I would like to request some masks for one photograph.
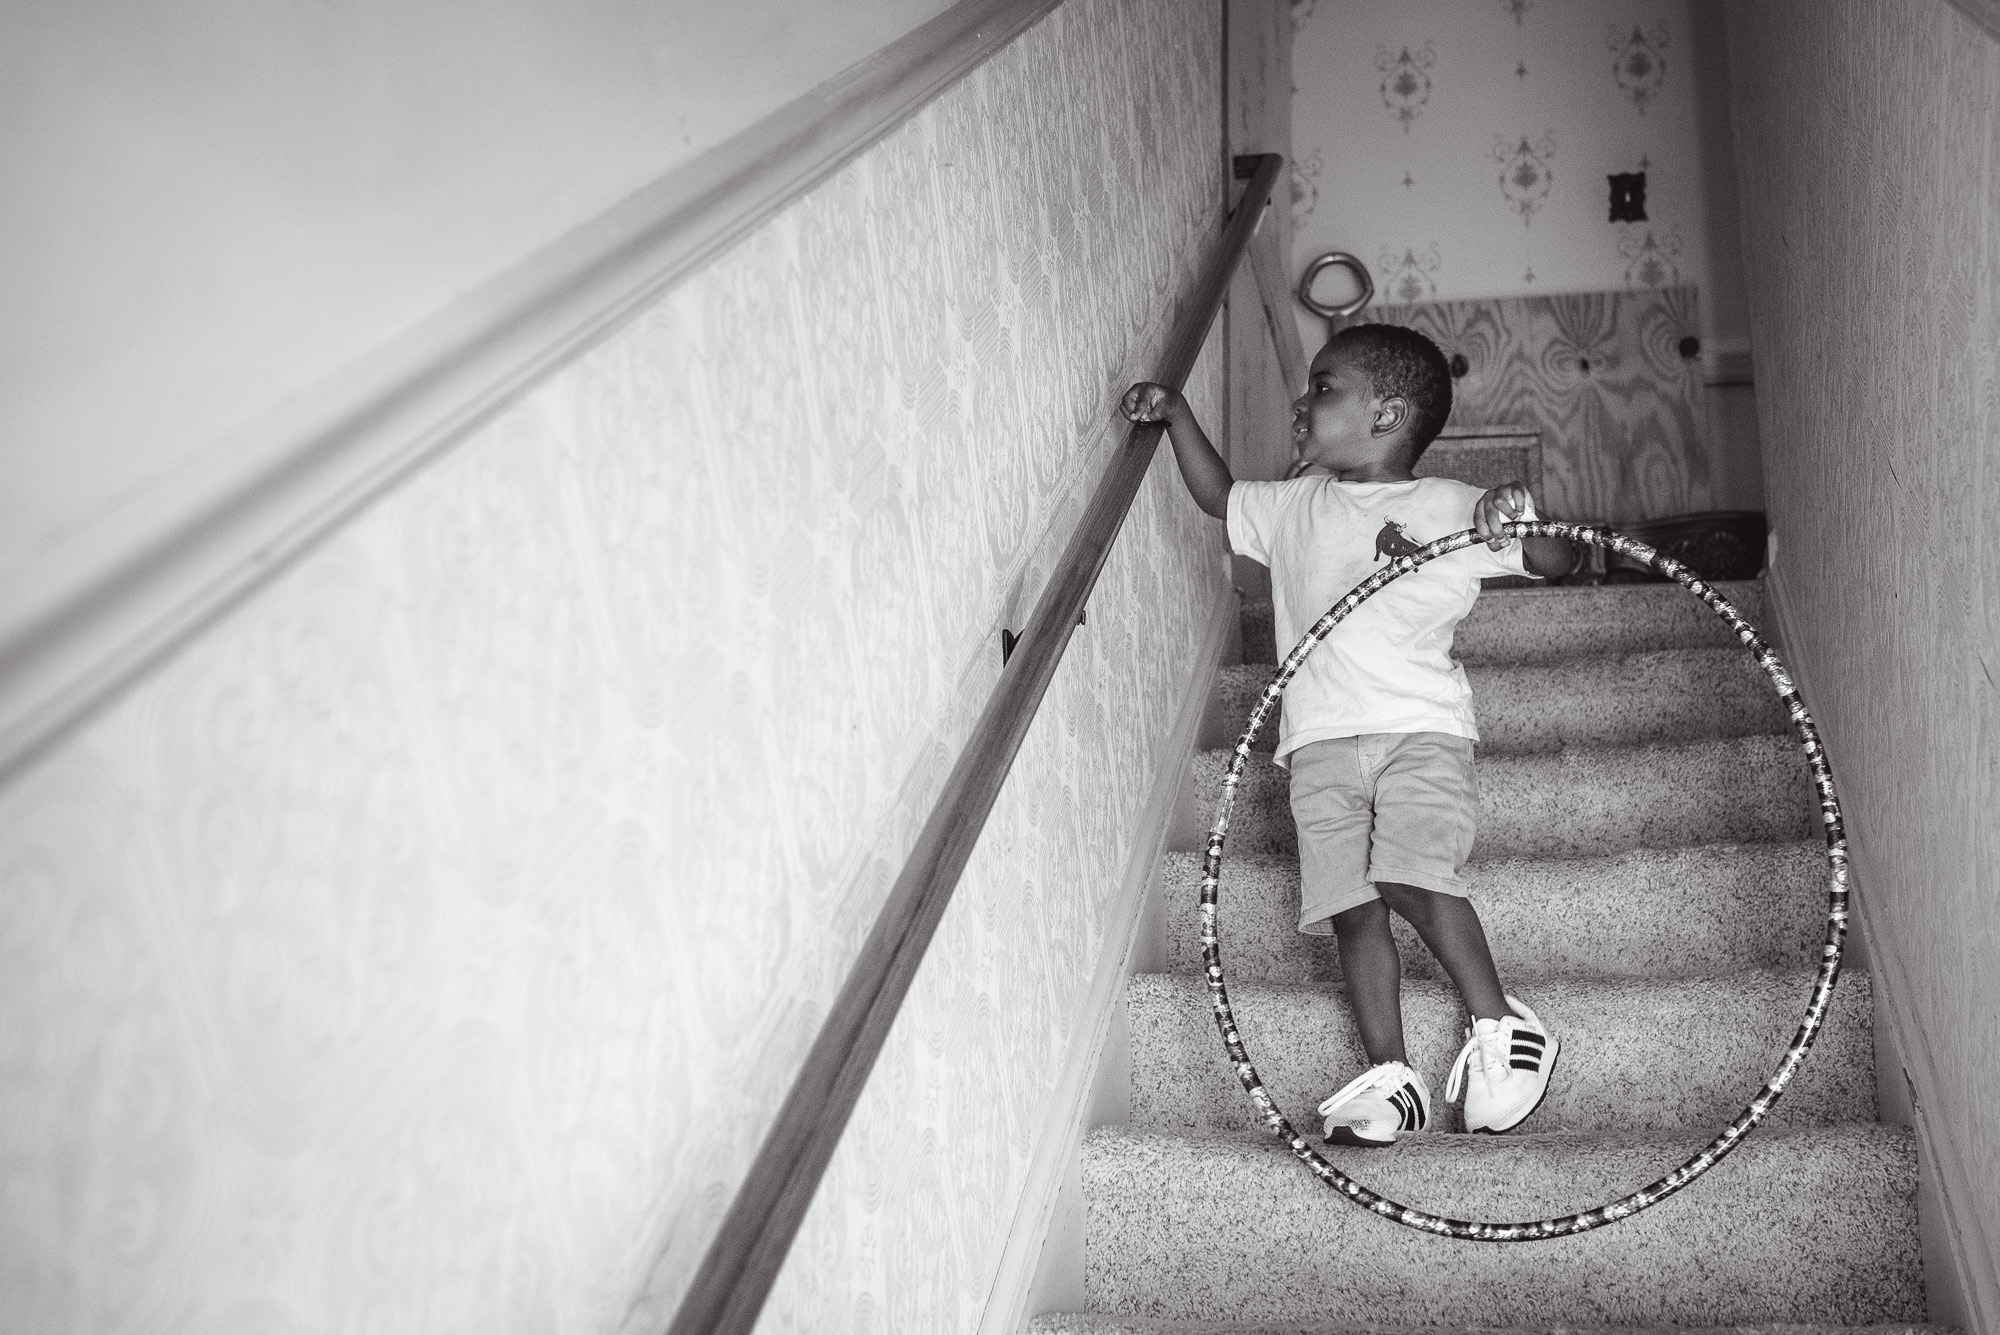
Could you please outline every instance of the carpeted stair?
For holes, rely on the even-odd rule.
[[[1707,1142],[1762,1085],[1791,1039],[1810,990],[1823,923],[1825,866],[1803,764],[1767,685],[1719,620],[1674,585],[1488,591],[1458,633],[1480,720],[1481,831],[1469,874],[1503,979],[1565,1043],[1547,1103],[1506,1137],[1464,1136],[1441,1095],[1465,1016],[1434,960],[1402,923],[1405,1022],[1412,1056],[1438,1095],[1440,1132],[1386,1151],[1323,1151],[1359,1180],[1403,1202],[1458,1217],[1529,1220],[1592,1206],[1653,1181]],[[1470,1244],[1423,1235],[1359,1210],[1310,1176],[1261,1126],[1225,1057],[1207,1005],[1196,925],[1202,858],[1178,851],[1161,868],[1170,972],[1134,977],[1126,994],[1132,1046],[1129,1123],[1091,1131],[1083,1148],[1087,1313],[1045,1313],[1031,1327],[1042,1335],[1299,1335],[1559,1331],[1572,1335],[1728,1329],[1769,1335],[1926,1329],[1912,1138],[1876,1121],[1869,979],[1849,967],[1810,1060],[1762,1127],[1703,1179],[1642,1215],[1576,1238],[1524,1244]],[[1317,1140],[1316,1103],[1363,1067],[1332,941],[1296,933],[1298,870],[1283,773],[1268,761],[1268,740],[1239,788],[1219,905],[1223,955],[1243,1039],[1280,1107]],[[1217,687],[1229,718],[1242,719],[1274,669],[1268,606],[1245,607],[1246,667],[1226,669]],[[1197,756],[1193,783],[1207,821],[1229,756],[1223,750]],[[1753,621],[1763,613],[1760,585],[1723,586]]]

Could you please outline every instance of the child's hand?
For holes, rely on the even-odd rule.
[[[1511,538],[1500,531],[1500,526],[1510,520],[1518,519],[1526,513],[1531,504],[1530,494],[1522,483],[1515,481],[1492,488],[1483,495],[1475,507],[1474,526],[1476,531],[1492,550],[1499,551]]]
[[[1168,422],[1187,408],[1182,395],[1169,387],[1152,382],[1138,382],[1130,388],[1121,402],[1121,411],[1129,420],[1140,423]]]

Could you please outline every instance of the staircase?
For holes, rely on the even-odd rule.
[[[1457,632],[1480,717],[1481,831],[1468,872],[1502,978],[1563,1040],[1562,1057],[1545,1106],[1506,1137],[1464,1136],[1441,1094],[1465,1018],[1435,961],[1399,920],[1409,1050],[1438,1095],[1439,1133],[1382,1151],[1322,1150],[1354,1178],[1391,1198],[1439,1213],[1494,1220],[1535,1219],[1590,1207],[1653,1181],[1710,1140],[1767,1079],[1794,1033],[1810,989],[1824,920],[1825,864],[1803,762],[1765,680],[1719,620],[1675,585],[1489,591]],[[1869,978],[1849,967],[1809,1060],[1765,1123],[1709,1174],[1641,1216],[1574,1238],[1519,1244],[1469,1243],[1427,1236],[1359,1210],[1309,1175],[1259,1123],[1224,1055],[1200,975],[1198,852],[1165,857],[1169,971],[1131,979],[1132,1091],[1128,1124],[1091,1131],[1083,1147],[1087,1313],[1043,1314],[1031,1326],[1042,1335],[1202,1332],[1298,1335],[1362,1328],[1845,1327],[1922,1323],[1925,1313],[1912,1136],[1876,1122]],[[1316,1104],[1366,1064],[1340,989],[1334,941],[1296,933],[1297,863],[1284,774],[1269,762],[1273,723],[1239,790],[1220,891],[1222,954],[1243,1039],[1279,1106],[1317,1141]],[[1276,661],[1267,605],[1245,607],[1246,655],[1263,661],[1223,670],[1224,713],[1239,727]],[[1205,814],[1218,795],[1227,752],[1197,755],[1194,780]],[[1720,587],[1754,622],[1762,618],[1762,586],[1752,581]]]

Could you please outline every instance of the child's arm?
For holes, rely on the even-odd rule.
[[[1509,539],[1499,531],[1501,525],[1526,513],[1531,500],[1527,487],[1517,481],[1503,484],[1486,492],[1475,506],[1474,526],[1480,537],[1487,539],[1490,548],[1497,551]],[[1575,545],[1565,539],[1543,536],[1521,538],[1524,565],[1531,574],[1544,577],[1554,577],[1569,574],[1577,564]]]
[[[1157,383],[1141,382],[1134,385],[1123,398],[1120,410],[1133,422],[1165,422],[1182,476],[1195,502],[1206,513],[1217,518],[1227,519],[1227,501],[1234,477],[1194,417],[1182,394]]]

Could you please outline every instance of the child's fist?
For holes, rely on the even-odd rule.
[[[1131,387],[1122,400],[1121,410],[1128,419],[1136,423],[1167,422],[1185,407],[1185,401],[1178,392],[1166,386],[1149,382],[1138,382]]]
[[[1511,538],[1500,530],[1501,525],[1529,513],[1532,507],[1531,495],[1522,483],[1514,481],[1493,488],[1484,494],[1475,507],[1475,530],[1493,551],[1500,550]]]

